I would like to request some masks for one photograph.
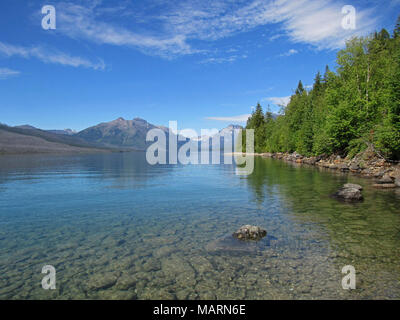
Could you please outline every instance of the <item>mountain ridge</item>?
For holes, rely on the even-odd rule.
[[[122,117],[116,118],[118,119],[100,123],[77,132],[70,129],[58,130],[43,130],[27,124],[13,127],[4,124],[0,124],[0,153],[17,153],[19,149],[22,153],[39,152],[44,149],[47,152],[51,152],[53,146],[56,153],[62,150],[79,150],[82,148],[87,150],[130,151],[145,151],[153,142],[147,142],[146,137],[149,130],[156,129],[160,129],[166,134],[167,146],[168,149],[169,135],[175,135],[170,129],[164,126],[155,125],[142,118],[136,117],[131,120],[127,120]],[[234,129],[239,129],[243,127],[231,124],[227,127],[219,131],[221,145],[223,145],[224,139],[223,135],[233,133]],[[183,137],[178,138],[178,147],[187,142],[190,138]],[[215,136],[209,136],[208,139],[214,138],[212,144],[216,141]],[[198,137],[199,143],[207,137]],[[30,143],[36,147],[29,148]]]
[[[131,120],[126,120],[121,117],[108,122],[103,122],[80,131],[75,135],[87,141],[94,143],[100,143],[106,145],[111,145],[119,147],[133,147],[139,150],[145,150],[151,142],[146,142],[146,138],[147,132],[153,129],[161,129],[167,134],[169,134],[169,129],[161,126],[154,125],[141,118],[137,117]]]

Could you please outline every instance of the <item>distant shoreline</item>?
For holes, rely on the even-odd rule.
[[[131,149],[133,150],[119,149],[86,149],[82,150],[65,150],[61,151],[57,150],[45,151],[18,151],[14,152],[10,151],[4,151],[0,150],[0,156],[17,155],[73,155],[96,154],[120,153],[139,152],[146,152],[143,150],[137,150]]]

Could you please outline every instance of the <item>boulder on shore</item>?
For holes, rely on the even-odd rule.
[[[266,230],[259,227],[258,226],[244,225],[235,232],[233,233],[233,237],[234,237],[240,240],[259,240],[266,236],[267,232]]]
[[[333,197],[346,201],[359,201],[363,200],[363,197],[361,192],[362,188],[360,185],[345,184],[338,192],[333,195]]]

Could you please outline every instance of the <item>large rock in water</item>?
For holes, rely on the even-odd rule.
[[[375,183],[380,184],[393,184],[393,181],[391,177],[387,174],[385,174],[385,175]]]
[[[259,240],[266,236],[267,232],[266,230],[259,227],[258,226],[244,225],[239,229],[235,232],[233,233],[233,237],[234,237],[240,240]]]
[[[344,185],[343,188],[347,189],[352,188],[360,190],[360,191],[364,189],[363,188],[362,186],[357,184],[348,183]]]
[[[358,185],[349,184],[345,184],[338,192],[333,195],[336,198],[346,201],[359,201],[363,200],[363,197],[361,193],[362,187]]]
[[[376,182],[377,183],[372,186],[379,189],[388,189],[395,188],[397,187],[395,178],[392,178],[389,174],[385,174],[382,178],[376,181]]]

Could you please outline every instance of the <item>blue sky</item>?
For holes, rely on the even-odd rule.
[[[284,103],[293,92],[300,78],[306,86],[311,84],[316,73],[324,70],[327,63],[333,70],[337,50],[343,47],[346,38],[356,35],[365,35],[377,29],[386,28],[391,32],[400,11],[400,0],[375,1],[257,0],[181,0],[177,1],[155,0],[126,1],[104,0],[42,1],[2,0],[0,6],[0,122],[12,125],[29,124],[45,129],[71,128],[76,130],[121,117],[129,120],[139,116],[154,124],[167,125],[169,120],[177,120],[180,128],[222,128],[231,123],[242,124],[257,102],[275,112],[279,109],[276,104]],[[56,9],[56,30],[43,30],[41,23],[43,16],[41,10],[43,5],[53,5]],[[344,4],[356,7],[356,30],[344,30],[341,26],[343,15],[341,11]]]

